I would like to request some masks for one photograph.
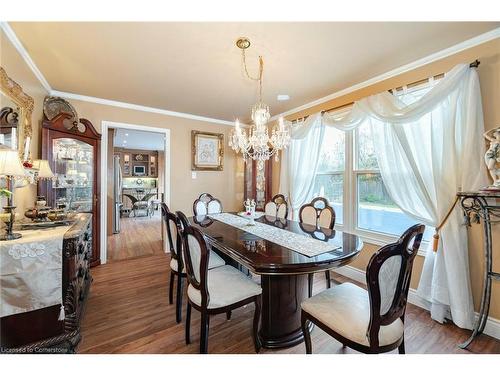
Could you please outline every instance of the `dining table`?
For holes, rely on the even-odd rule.
[[[235,213],[221,213],[189,217],[190,224],[199,229],[203,234],[211,249],[223,257],[226,263],[260,276],[262,292],[262,308],[259,335],[263,347],[271,349],[284,348],[296,345],[304,340],[301,326],[301,302],[309,297],[308,279],[311,274],[343,266],[353,261],[363,248],[363,242],[358,236],[337,230],[319,227],[263,214],[254,220],[249,220]]]

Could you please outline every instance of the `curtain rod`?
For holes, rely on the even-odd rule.
[[[321,111],[321,114],[335,110],[341,109],[350,106],[354,104],[354,102],[350,102],[345,104],[327,109]],[[428,81],[429,77],[424,79],[420,80],[404,85],[407,87],[412,87],[417,86]],[[480,61],[476,59],[475,61],[469,64],[470,69],[471,68],[476,68],[480,65]],[[432,77],[436,79],[444,77],[444,73],[441,73]],[[291,122],[295,122],[301,119],[305,119],[309,116],[304,116],[306,117],[298,118]],[[394,89],[394,90],[398,91],[403,89],[403,86],[401,86]]]

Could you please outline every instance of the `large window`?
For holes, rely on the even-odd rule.
[[[394,236],[400,236],[405,230],[416,222],[400,210],[391,199],[384,185],[377,162],[370,125],[367,123],[350,132],[344,132],[331,127],[326,127],[320,157],[319,165],[313,189],[313,196],[325,196],[336,211],[336,224],[343,226],[343,230],[369,233],[373,237],[380,235],[381,239]],[[426,230],[427,238],[432,231]]]

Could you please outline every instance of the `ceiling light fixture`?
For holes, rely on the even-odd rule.
[[[268,130],[267,123],[271,117],[269,107],[262,100],[262,83],[264,64],[262,56],[259,56],[259,73],[257,77],[253,77],[249,74],[246,63],[245,51],[251,44],[248,38],[242,37],[236,41],[236,46],[241,49],[243,66],[246,76],[251,80],[258,81],[259,87],[259,91],[258,102],[252,107],[251,116],[253,124],[249,130],[248,136],[245,130],[241,129],[238,118],[235,122],[235,128],[233,129],[229,138],[229,146],[237,153],[241,151],[245,162],[249,159],[257,160],[257,169],[261,171],[264,169],[264,162],[269,159],[274,155],[276,161],[278,161],[278,151],[286,148],[289,144],[291,139],[289,126],[285,124],[284,120],[281,116],[278,122],[273,128],[271,137],[268,136]],[[263,181],[258,181],[258,183],[263,183]]]
[[[286,101],[290,99],[290,96],[286,94],[278,94],[277,96],[277,100],[280,101]]]

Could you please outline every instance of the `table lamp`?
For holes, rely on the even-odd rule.
[[[21,234],[12,232],[12,229],[15,217],[15,206],[13,206],[13,179],[17,177],[25,177],[26,175],[17,150],[15,150],[4,148],[0,148],[0,178],[5,178],[7,182],[6,194],[7,196],[7,205],[3,207],[6,214],[9,214],[8,219],[6,222],[6,233],[0,236],[0,240],[13,240],[21,237]]]
[[[43,179],[51,179],[55,177],[54,173],[53,173],[47,160],[37,160],[33,161],[33,168],[37,170],[36,175],[36,180]]]

